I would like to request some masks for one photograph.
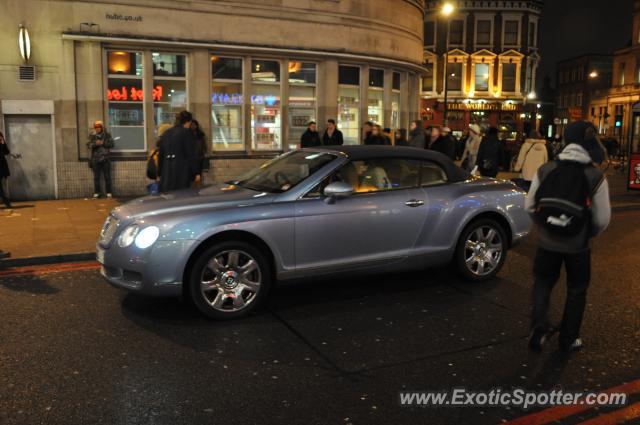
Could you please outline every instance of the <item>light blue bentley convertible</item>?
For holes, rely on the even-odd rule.
[[[510,182],[472,177],[443,155],[421,149],[377,146],[341,146],[333,148],[304,149],[287,153],[233,181],[209,187],[141,198],[115,208],[106,220],[97,245],[97,257],[102,266],[101,273],[113,286],[149,295],[183,296],[192,301],[202,313],[212,318],[227,319],[240,317],[260,306],[275,281],[332,274],[361,273],[418,269],[454,263],[463,277],[477,281],[488,280],[498,273],[505,261],[508,249],[528,234],[531,223],[524,206],[525,193]]]

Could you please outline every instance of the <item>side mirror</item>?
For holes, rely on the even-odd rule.
[[[335,203],[336,199],[345,198],[351,196],[355,191],[354,187],[348,183],[342,182],[333,182],[327,186],[324,190],[324,194],[326,197],[326,202],[330,204]]]

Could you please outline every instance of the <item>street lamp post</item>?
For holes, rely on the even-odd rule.
[[[445,47],[444,58],[444,73],[445,77],[444,82],[444,103],[443,122],[443,126],[447,126],[448,122],[447,118],[448,114],[448,81],[449,77],[448,66],[448,51],[449,45],[450,23],[450,17],[455,9],[454,5],[450,2],[446,2],[443,6],[441,13],[446,19],[446,24],[447,26],[446,31],[447,35]]]

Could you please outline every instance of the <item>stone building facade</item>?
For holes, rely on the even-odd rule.
[[[426,71],[421,84],[421,114],[426,125],[441,125],[444,119],[445,99],[445,78],[447,78],[447,124],[455,131],[464,131],[470,123],[477,123],[483,126],[498,126],[504,137],[513,138],[524,129],[524,122],[535,123],[537,114],[536,73],[540,58],[538,51],[540,20],[543,4],[542,0],[514,1],[453,1],[455,9],[451,16],[444,16],[442,12],[442,2],[427,0],[424,27],[424,60]]]
[[[193,112],[207,135],[212,172],[204,178],[209,181],[227,180],[262,162],[296,146],[308,120],[317,120],[322,130],[327,119],[336,119],[348,143],[360,143],[362,122],[372,120],[391,128],[407,128],[409,121],[419,116],[419,80],[422,73],[424,2],[417,0],[124,0],[116,3],[104,0],[3,0],[0,23],[0,125],[18,159],[10,159],[13,176],[8,183],[15,199],[84,197],[92,193],[91,173],[88,167],[87,135],[94,120],[102,120],[117,140],[112,162],[115,195],[144,194],[146,157],[154,146],[160,125],[172,122],[174,113],[185,108]],[[18,46],[30,49],[28,61]]]

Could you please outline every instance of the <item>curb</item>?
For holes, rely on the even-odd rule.
[[[96,259],[96,255],[95,252],[87,252],[83,253],[62,254],[46,256],[8,259],[0,261],[0,268],[18,267],[53,264],[62,263],[86,261],[91,261]]]
[[[615,212],[633,211],[640,210],[640,203],[623,203],[625,204],[613,205],[612,206],[612,211]]]

